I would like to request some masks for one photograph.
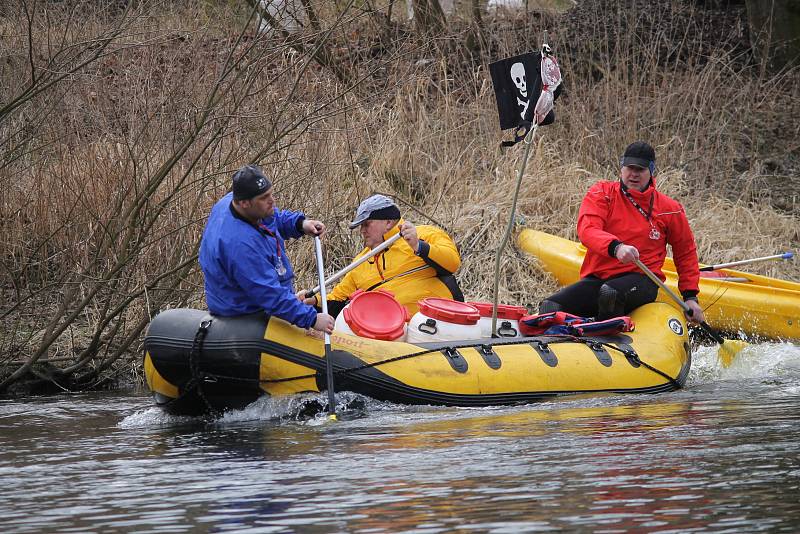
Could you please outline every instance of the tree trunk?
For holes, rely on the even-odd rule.
[[[755,53],[765,66],[771,69],[778,70],[800,63],[800,0],[746,0],[750,30],[753,37],[752,42]]]
[[[297,2],[287,2],[287,0],[248,0],[251,6],[255,9],[260,20],[259,32],[270,31],[282,36],[293,49],[302,55],[308,54],[322,67],[327,69],[335,75],[339,81],[345,84],[351,83],[352,73],[348,67],[334,58],[328,40],[330,32],[324,33],[320,30],[318,19],[310,3],[304,0]],[[311,45],[307,47],[303,44],[301,34],[299,30],[300,26],[294,26],[304,19],[308,19],[315,32],[322,35],[314,38]],[[286,17],[289,7],[293,10],[287,20],[280,20],[280,16]],[[289,31],[288,21],[294,29]]]
[[[482,13],[484,8],[485,0],[472,0],[471,13],[472,11],[472,17],[475,24],[482,32],[483,29],[483,22]]]
[[[443,32],[446,22],[446,17],[438,0],[413,0],[413,12],[415,24],[420,34],[437,35]]]

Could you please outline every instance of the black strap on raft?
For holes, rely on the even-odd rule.
[[[623,344],[619,347],[611,343],[568,335],[553,335],[544,340],[535,340],[546,348],[548,344],[576,342],[586,344],[590,342],[609,348],[624,355],[629,362],[638,364],[668,380],[675,389],[681,389],[680,383],[666,373],[648,364],[640,359],[637,353],[627,345]],[[479,347],[474,344],[466,344],[460,345],[455,345],[434,349],[427,349],[417,352],[389,358],[379,361],[334,371],[334,375],[343,376],[369,368],[376,367],[390,363],[434,353],[449,351],[456,351],[460,348],[473,348],[477,351]],[[315,378],[323,374],[319,371],[307,374],[276,379],[255,379],[218,375],[206,375],[216,378],[246,382],[271,383],[278,383]],[[481,346],[479,352],[484,352],[496,346],[500,346],[531,343],[531,339],[520,338]],[[499,362],[496,368],[490,364],[488,365],[495,369],[500,367]],[[542,354],[538,349],[537,353]]]
[[[610,343],[567,335],[547,336],[547,341],[535,340],[546,348],[549,344],[575,342],[587,344],[591,342],[611,349],[625,356],[629,362],[638,364],[668,380],[675,389],[681,389],[680,383],[666,373],[648,364],[640,359],[637,353],[628,346],[624,344],[620,347]],[[466,344],[462,345],[456,345],[435,349],[428,349],[413,353],[398,356],[375,362],[360,365],[335,371],[334,375],[345,375],[369,368],[376,367],[386,364],[433,353],[462,348],[478,348],[473,344]],[[277,379],[258,380],[261,383],[277,383],[312,378],[322,375],[319,371],[309,374]],[[483,344],[482,351],[498,346],[530,343],[532,346],[537,344],[523,338],[493,344],[489,346]],[[495,367],[489,366],[493,368],[499,368],[500,364]],[[552,366],[548,361],[544,362]],[[538,349],[537,353],[542,354]]]
[[[667,374],[660,370],[639,359],[637,354],[633,353],[633,355],[627,354],[625,355],[628,357],[629,361],[632,360],[638,363],[644,367],[667,379],[676,389],[681,389],[680,385],[677,381]]]
[[[212,415],[219,413],[211,404],[203,391],[202,384],[207,380],[212,381],[216,381],[216,377],[201,373],[199,365],[199,359],[202,353],[203,344],[213,320],[209,318],[202,321],[199,326],[195,336],[193,342],[189,355],[189,366],[191,374],[191,378],[185,386],[184,395],[194,390]]]
[[[621,353],[625,356],[631,365],[637,366],[640,365],[665,378],[677,389],[681,389],[681,385],[674,379],[671,376],[641,360],[636,352],[629,347],[628,345],[622,344],[622,347],[600,341],[598,341],[597,345],[608,347]]]

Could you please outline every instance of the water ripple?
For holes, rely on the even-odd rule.
[[[399,532],[533,532],[566,531],[620,532],[793,531],[800,520],[800,349],[790,344],[764,344],[747,349],[729,370],[719,366],[714,346],[697,350],[687,389],[660,395],[613,395],[572,397],[518,407],[464,408],[398,406],[348,394],[337,396],[339,410],[352,409],[340,422],[330,423],[325,416],[298,417],[303,402],[325,403],[323,394],[263,400],[214,421],[166,416],[140,393],[91,394],[0,402],[0,531],[21,532]]]

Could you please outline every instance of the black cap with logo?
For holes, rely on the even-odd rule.
[[[655,163],[655,152],[652,146],[645,142],[641,141],[637,141],[632,143],[626,148],[621,161],[621,166],[634,166],[642,168],[651,168]]]
[[[234,174],[232,180],[232,188],[234,200],[248,200],[267,192],[272,186],[270,180],[266,177],[260,167],[253,165],[245,165]]]

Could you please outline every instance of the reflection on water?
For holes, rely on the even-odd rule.
[[[363,410],[332,424],[323,417],[302,422],[294,419],[304,398],[265,399],[213,422],[166,416],[153,407],[148,396],[134,394],[97,394],[0,402],[0,532],[183,532],[196,531],[283,532],[442,532],[449,531],[516,532],[549,530],[590,531],[793,531],[800,518],[800,347],[776,344],[750,347],[730,369],[719,368],[713,347],[697,353],[686,390],[652,396],[586,396],[516,407],[474,409],[400,406],[367,400]]]

